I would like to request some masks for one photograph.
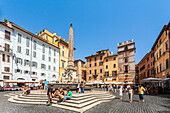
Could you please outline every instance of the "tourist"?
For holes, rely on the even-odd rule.
[[[21,94],[26,94],[26,95],[30,94],[30,90],[28,86],[25,87],[24,85],[23,88],[24,86],[23,93]]]
[[[48,102],[47,104],[50,108],[52,104],[52,94],[53,84],[51,84],[48,88],[47,94],[48,96]]]
[[[48,90],[47,86],[49,82],[49,80],[48,82],[45,78],[44,83],[44,91],[48,92],[47,91],[47,88]]]
[[[132,102],[132,96],[134,96],[134,92],[131,86],[128,88],[128,91],[130,103]]]
[[[123,93],[124,89],[120,86],[119,85],[119,90],[120,100],[122,100]]]
[[[58,88],[58,91],[57,92],[59,100],[57,102],[58,104],[64,100],[64,93],[63,88]]]
[[[115,94],[116,92],[116,85],[113,86],[114,92]]]
[[[68,86],[66,90],[67,92],[68,93],[64,96],[64,100],[62,101],[68,100],[66,99],[71,99],[72,97],[72,93],[69,88]]]
[[[60,88],[60,94],[64,96],[64,93],[63,88]]]
[[[113,93],[113,88],[111,84],[109,84],[108,92],[109,92],[111,96]]]
[[[76,93],[79,93],[80,87],[79,81],[77,84],[77,88]]]
[[[54,87],[52,90],[52,97],[55,98],[56,96],[56,89]]]
[[[145,89],[140,85],[138,89],[139,98],[141,102],[144,102],[144,95]]]
[[[85,83],[82,81],[80,85],[81,89],[81,93],[84,93],[84,89]]]
[[[106,90],[106,84],[104,82],[103,89],[104,87],[104,93]]]

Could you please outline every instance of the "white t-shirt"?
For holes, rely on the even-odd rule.
[[[123,95],[122,92],[122,88],[119,88],[119,95],[122,96]]]

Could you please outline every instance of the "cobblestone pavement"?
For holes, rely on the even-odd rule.
[[[129,103],[128,96],[124,94],[122,102],[119,98],[117,94],[115,94],[116,96],[116,98],[109,102],[102,103],[86,111],[86,113],[170,113],[170,95],[154,95],[156,96],[149,95],[144,95],[145,101],[144,103],[139,102],[138,95],[135,95],[133,99],[134,101],[131,103]],[[59,108],[53,107],[50,108],[44,105],[33,105],[17,104],[8,102],[8,97],[6,97],[3,95],[11,92],[0,92],[0,113],[73,113],[73,111],[71,111]]]

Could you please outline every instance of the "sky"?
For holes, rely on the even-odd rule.
[[[96,51],[107,49],[114,53],[117,53],[117,44],[129,40],[134,39],[136,48],[136,64],[143,58],[145,54],[151,50],[151,48],[159,34],[164,25],[170,21],[170,0],[0,0],[0,21],[3,21],[4,17],[9,21],[13,22],[23,28],[35,34],[39,32],[45,28],[51,32],[55,32],[67,41],[68,41],[69,37],[69,31],[70,21],[72,17],[72,19],[74,34],[74,46],[76,49],[74,52],[74,59],[80,59],[86,61],[84,57],[89,56],[96,53]]]

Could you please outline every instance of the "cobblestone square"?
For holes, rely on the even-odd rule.
[[[98,105],[84,112],[87,113],[169,113],[170,111],[170,95],[144,95],[145,101],[144,103],[139,102],[138,95],[135,95],[132,103],[129,103],[128,97],[129,96],[124,94],[123,99],[124,100],[120,100],[118,95],[116,93],[115,96],[117,97],[109,102],[105,102]],[[0,113],[75,113],[75,112],[59,108],[53,107],[50,108],[44,105],[33,105],[17,104],[8,102],[8,98],[10,98],[3,95],[7,94],[12,92],[0,92],[0,96],[1,100],[0,105]]]

